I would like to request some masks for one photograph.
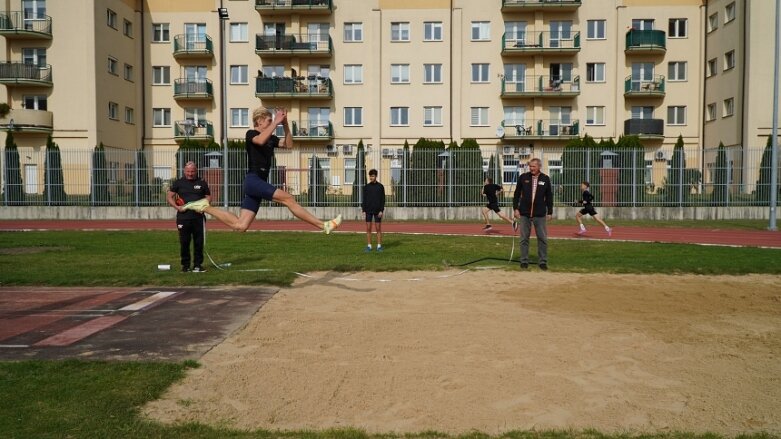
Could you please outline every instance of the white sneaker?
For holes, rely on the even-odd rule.
[[[185,210],[190,210],[201,213],[210,206],[209,202],[207,198],[204,198],[199,200],[187,203],[181,207]]]
[[[323,230],[325,234],[329,234],[340,226],[342,222],[342,217],[343,216],[339,215],[338,216],[331,220],[327,221],[323,223]]]

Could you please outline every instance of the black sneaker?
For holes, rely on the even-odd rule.
[[[489,224],[486,224],[483,228],[483,230],[489,230],[493,227]]]
[[[181,271],[184,272],[189,272],[190,270],[191,269],[187,266],[182,266],[182,267]]]
[[[205,272],[208,271],[201,266],[195,266],[192,271],[195,272]]]
[[[528,267],[528,263],[523,262],[521,263],[520,264],[521,269],[527,269]]]
[[[547,271],[548,269],[548,268],[547,264],[543,263],[541,263],[540,265],[539,263],[539,268],[543,271]]]

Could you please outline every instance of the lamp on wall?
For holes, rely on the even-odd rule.
[[[223,149],[223,207],[228,208],[228,162],[227,117],[226,110],[227,112],[226,79],[226,64],[225,23],[229,18],[228,9],[222,6],[222,0],[220,0],[220,6],[217,10],[220,24],[219,30],[220,40],[220,56],[219,60],[220,68],[220,84],[221,106],[220,110],[221,126],[221,138]]]

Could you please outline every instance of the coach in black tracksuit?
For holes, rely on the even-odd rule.
[[[181,263],[183,273],[191,270],[190,243],[192,239],[194,245],[193,258],[193,271],[198,272],[204,271],[203,266],[204,228],[204,214],[189,210],[184,210],[176,201],[176,195],[185,203],[206,198],[211,202],[210,190],[207,182],[199,177],[197,166],[192,160],[184,166],[184,177],[174,181],[169,188],[167,196],[168,204],[177,209],[176,223],[179,234]]]
[[[546,221],[552,219],[553,207],[553,193],[550,177],[540,172],[541,161],[534,157],[529,163],[529,171],[519,176],[513,198],[514,216],[520,219],[521,239],[521,253],[520,266],[524,269],[528,267],[529,240],[532,223],[535,229],[538,245],[539,268],[547,271],[547,234]]]

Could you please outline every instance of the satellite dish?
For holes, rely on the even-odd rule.
[[[500,125],[500,126],[497,127],[496,132],[496,137],[499,138],[503,138],[505,134],[505,132],[504,127]]]

